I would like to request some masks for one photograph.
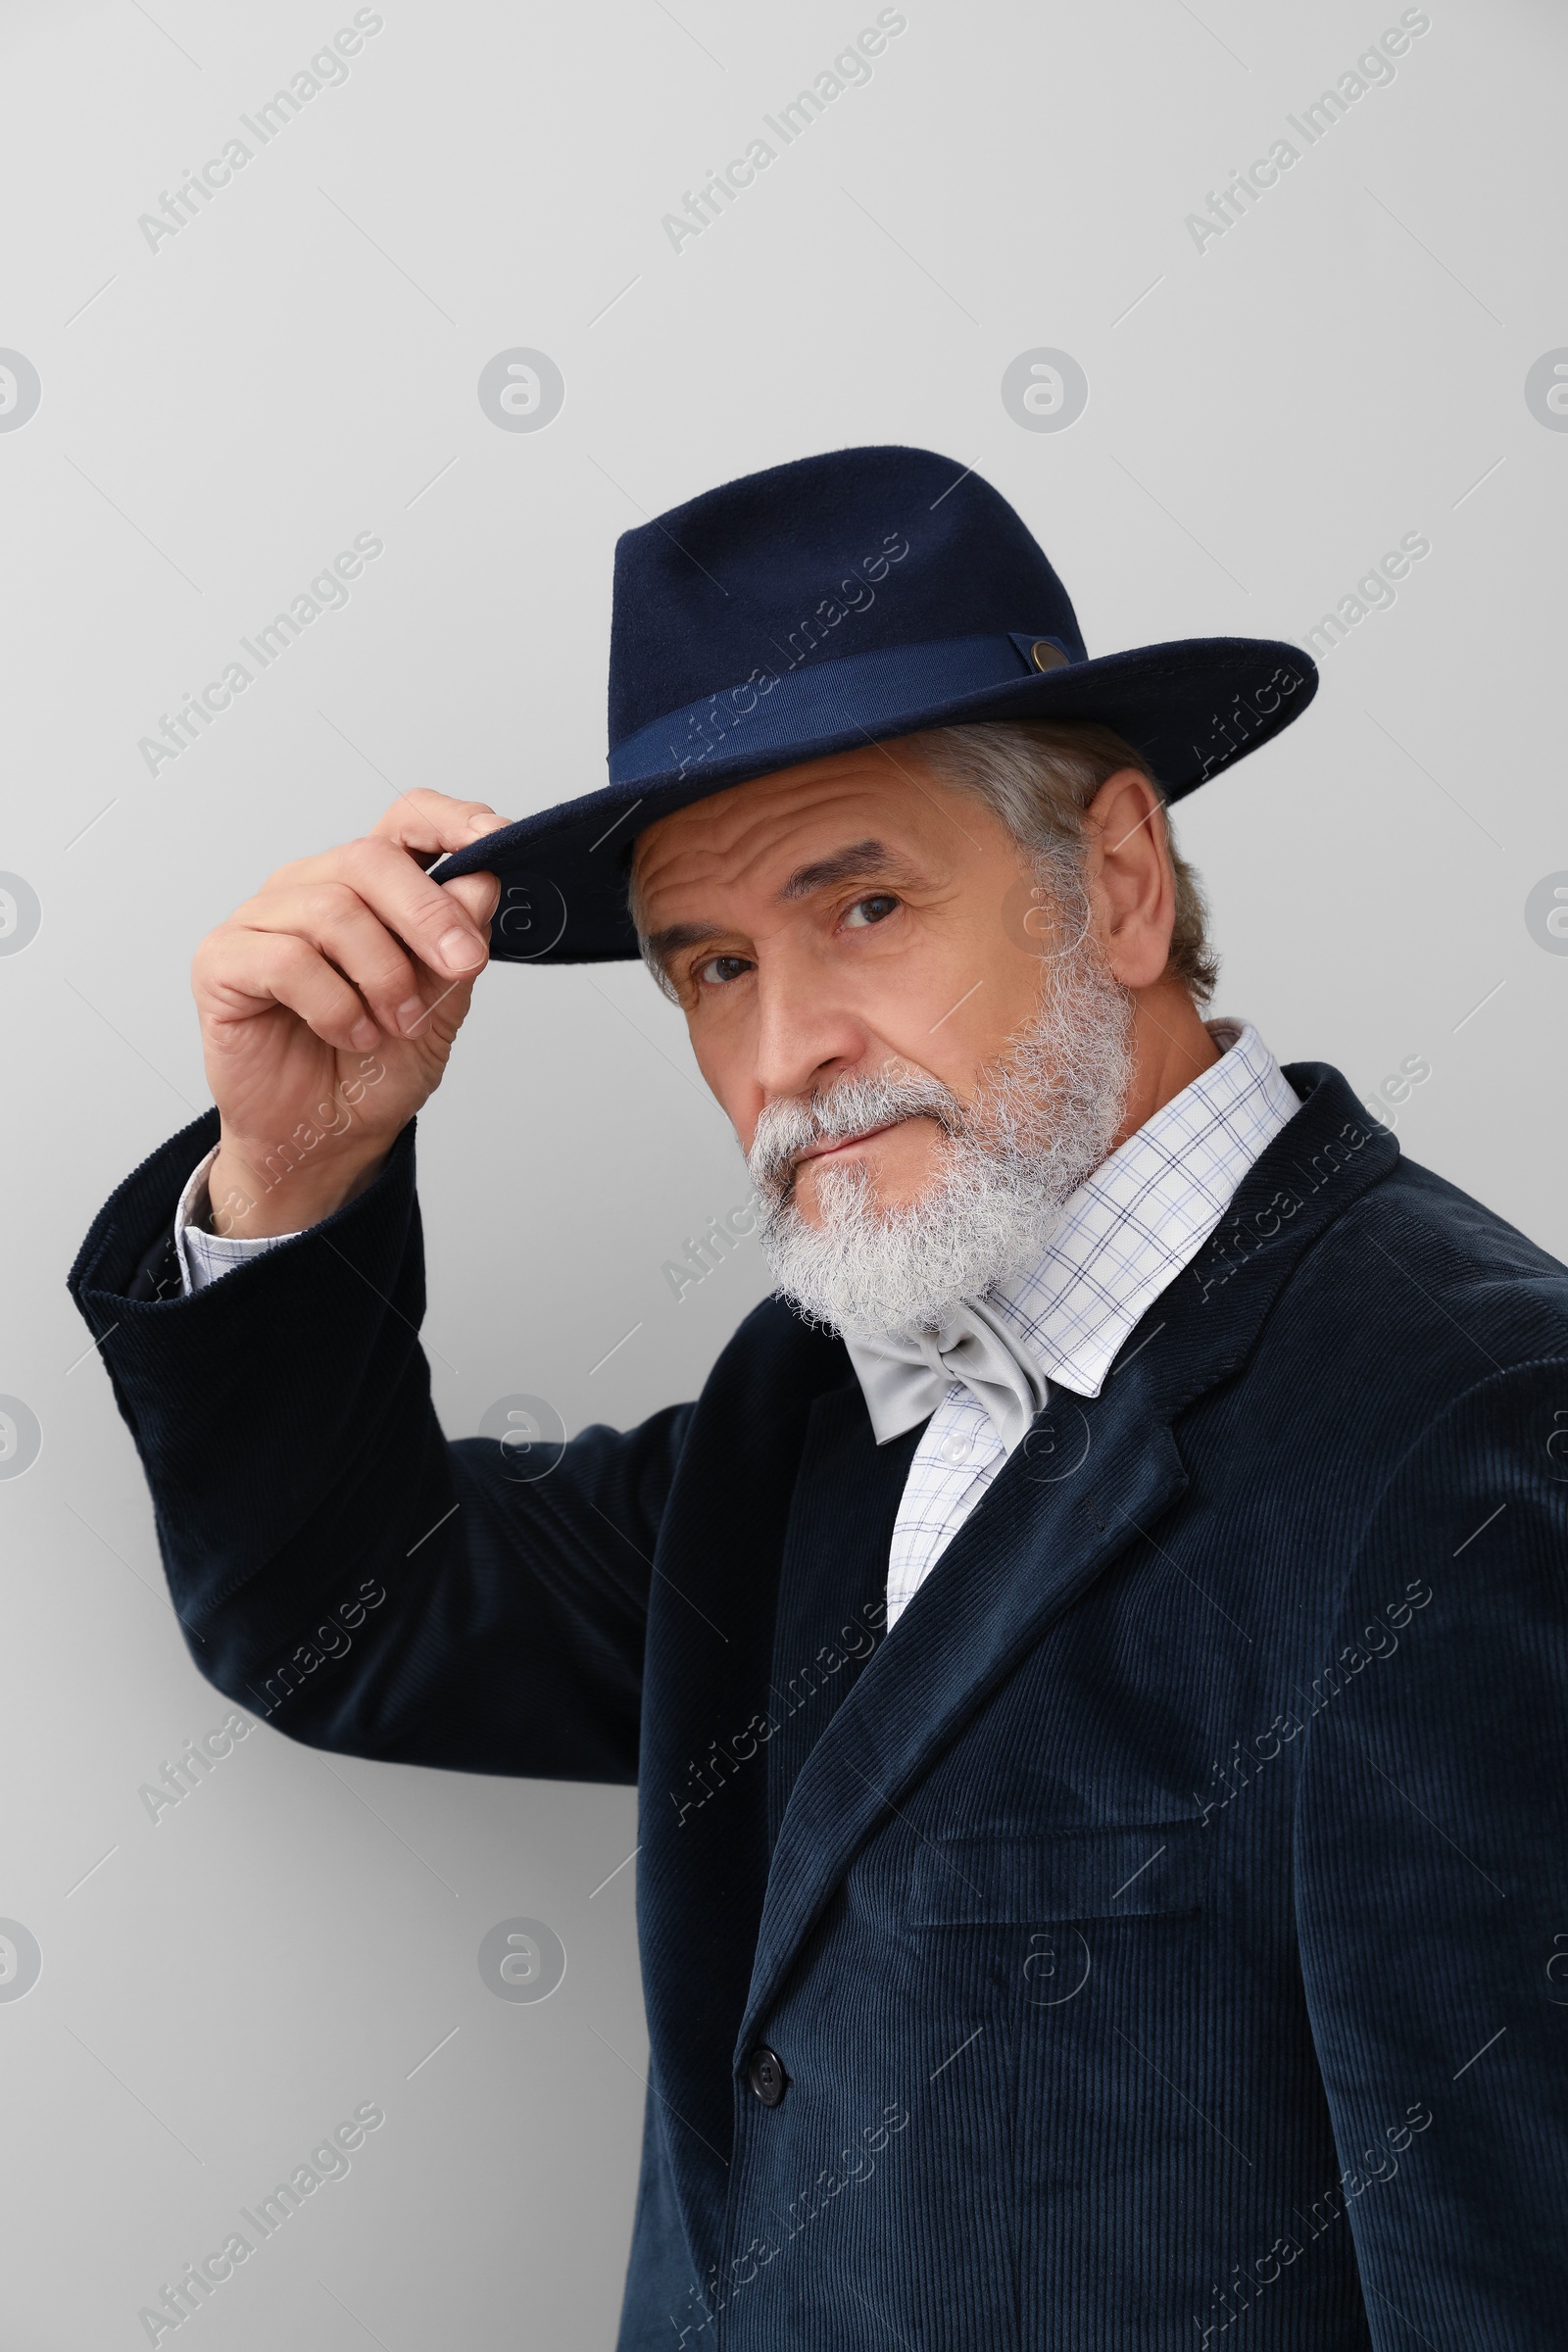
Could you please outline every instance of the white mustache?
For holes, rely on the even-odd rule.
[[[759,1118],[747,1164],[754,1183],[767,1200],[787,1197],[794,1184],[796,1155],[812,1145],[838,1142],[917,1116],[930,1116],[950,1137],[965,1133],[965,1109],[956,1095],[931,1074],[906,1064],[866,1073],[853,1073],[809,1098],[782,1098],[766,1104]]]

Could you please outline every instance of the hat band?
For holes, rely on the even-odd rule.
[[[609,779],[615,786],[686,776],[715,762],[750,760],[778,749],[789,753],[785,765],[810,756],[808,744],[859,730],[870,740],[918,727],[921,710],[939,710],[958,698],[1083,660],[1083,653],[1060,638],[1037,631],[931,641],[830,659],[780,673],[760,666],[745,681],[669,711],[621,740],[609,754]]]

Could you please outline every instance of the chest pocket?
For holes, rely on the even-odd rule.
[[[1203,1823],[1197,1821],[1064,1832],[1049,1836],[978,1833],[920,1846],[909,1877],[906,1918],[916,1928],[991,1923],[1026,1925],[1193,1913],[1205,1906],[1209,1876],[1209,1849],[1201,1842]]]

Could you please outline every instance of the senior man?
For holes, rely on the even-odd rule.
[[[520,823],[431,791],[404,795],[368,838],[285,867],[200,947],[193,970],[215,1106],[129,1177],[97,1219],[71,1276],[147,1469],[172,1588],[204,1674],[323,1748],[448,1768],[640,1784],[639,1911],[652,2069],[623,2348],[1169,2347],[1546,2347],[1568,2308],[1563,2045],[1568,2027],[1568,1785],[1563,1772],[1568,1275],[1515,1231],[1402,1154],[1326,1064],[1278,1065],[1251,1026],[1202,1017],[1215,976],[1197,884],[1172,846],[1164,808],[1288,724],[1314,691],[1312,664],[1289,645],[1196,640],[1089,660],[1063,587],[1013,510],[973,474],[921,451],[868,448],[799,462],[720,488],[626,536],[616,562],[608,787]],[[514,961],[646,956],[748,1157],[778,1295],[747,1317],[703,1390],[631,1430],[446,1439],[428,1400],[413,1120],[439,1081],[488,953]],[[320,1619],[361,1589],[380,1596],[347,1653],[318,1672]],[[527,1250],[508,1229],[495,1271],[526,1295]]]

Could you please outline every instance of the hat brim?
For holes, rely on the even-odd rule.
[[[1291,643],[1250,639],[1202,639],[1167,643],[1114,654],[923,701],[906,678],[893,701],[873,687],[810,711],[765,708],[735,733],[735,748],[681,764],[668,755],[594,792],[523,818],[437,861],[429,870],[441,882],[478,870],[496,873],[504,886],[491,932],[494,961],[589,962],[634,958],[639,951],[626,901],[629,855],[637,834],[660,817],[758,776],[925,729],[985,720],[1096,720],[1119,734],[1145,760],[1170,802],[1178,801],[1284,730],[1310,703],[1319,681],[1312,659]],[[824,681],[845,663],[824,663],[816,675]]]

